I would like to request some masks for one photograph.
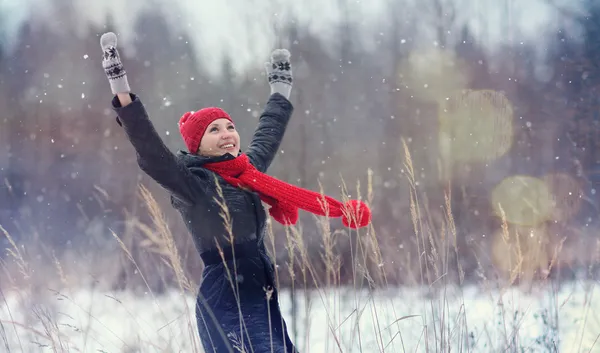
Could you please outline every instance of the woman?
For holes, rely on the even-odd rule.
[[[283,182],[264,174],[276,155],[293,109],[289,99],[292,86],[292,74],[288,50],[275,50],[266,66],[271,94],[246,153],[240,153],[240,138],[231,117],[222,109],[213,107],[186,113],[179,120],[179,129],[188,150],[172,154],[156,132],[139,97],[131,93],[126,74],[117,49],[117,39],[114,33],[106,33],[101,38],[103,53],[103,66],[114,95],[112,105],[118,116],[117,120],[124,129],[136,152],[139,167],[171,194],[171,204],[179,211],[193,239],[205,266],[197,300],[196,313],[199,333],[206,352],[297,352],[287,333],[286,323],[281,314],[275,285],[274,266],[267,254],[264,244],[266,216],[261,200],[270,205],[270,215],[283,224],[296,224],[299,208],[318,214],[343,218],[344,225],[353,227],[366,226],[370,220],[370,212],[364,203],[353,201],[343,204],[336,200]],[[323,200],[328,205],[324,211]]]

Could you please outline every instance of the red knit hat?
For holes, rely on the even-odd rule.
[[[225,118],[232,122],[233,122],[229,114],[220,108],[214,107],[208,107],[195,112],[187,112],[180,118],[178,126],[181,134],[190,153],[197,153],[201,140],[208,126],[214,121],[221,118]]]

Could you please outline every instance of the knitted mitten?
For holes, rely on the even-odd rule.
[[[121,61],[119,53],[117,49],[117,36],[111,32],[107,32],[101,36],[101,40],[100,41],[103,52],[102,66],[109,81],[112,93],[114,94],[121,93],[127,93],[131,91],[128,83],[126,72]]]
[[[275,93],[279,93],[289,99],[290,97],[292,86],[292,72],[290,60],[290,52],[285,49],[275,49],[271,55],[271,63],[265,63],[268,79],[271,89],[271,94]]]

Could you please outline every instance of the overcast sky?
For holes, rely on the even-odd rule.
[[[176,33],[184,32],[192,38],[191,44],[207,70],[217,70],[224,53],[236,53],[235,70],[242,71],[250,67],[261,67],[270,52],[277,44],[277,27],[294,17],[323,40],[334,45],[337,40],[336,27],[343,18],[342,3],[346,5],[351,21],[360,27],[360,36],[355,39],[365,48],[371,50],[375,49],[373,37],[379,35],[385,35],[392,18],[390,4],[400,4],[399,19],[418,18],[418,25],[410,29],[414,33],[406,33],[407,38],[414,38],[419,46],[431,46],[434,40],[433,24],[437,23],[432,0],[224,0],[104,0],[98,1],[76,0],[0,0],[0,43],[8,50],[19,44],[14,39],[19,27],[27,20],[35,24],[50,24],[54,30],[64,30],[69,27],[60,20],[61,14],[55,3],[73,2],[79,15],[78,22],[71,24],[79,36],[97,35],[87,29],[90,24],[103,25],[108,14],[114,17],[122,45],[127,45],[134,35],[133,28],[137,16],[148,10],[158,10]],[[444,9],[457,8],[459,30],[461,24],[468,23],[482,44],[492,51],[501,43],[513,40],[529,43],[535,41],[539,56],[543,57],[547,47],[546,40],[555,36],[558,26],[568,24],[568,18],[547,3],[557,3],[569,12],[582,13],[583,0],[436,0],[443,4]],[[578,37],[580,32],[577,26],[569,25],[569,36]],[[454,32],[449,37],[452,42]]]

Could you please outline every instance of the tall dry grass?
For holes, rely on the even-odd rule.
[[[361,352],[388,352],[407,351],[401,323],[409,320],[421,328],[421,336],[414,350],[428,352],[471,352],[476,344],[485,340],[490,352],[520,352],[529,350],[521,342],[520,312],[503,303],[504,293],[520,282],[526,282],[531,290],[534,274],[544,274],[536,285],[557,288],[548,275],[556,264],[563,243],[556,247],[546,268],[540,270],[539,263],[531,260],[532,244],[524,251],[521,231],[513,228],[502,218],[502,240],[506,246],[507,267],[498,270],[498,277],[488,278],[482,268],[480,287],[488,289],[489,301],[501,308],[502,340],[483,335],[475,337],[467,317],[465,302],[460,300],[465,282],[458,249],[458,231],[454,222],[450,187],[444,195],[443,218],[432,217],[430,205],[417,185],[414,166],[408,146],[404,142],[406,181],[410,187],[410,209],[416,258],[386,259],[374,224],[362,229],[333,229],[328,218],[315,217],[321,241],[320,261],[315,261],[307,246],[302,224],[280,229],[287,245],[282,249],[276,246],[276,224],[268,223],[268,247],[273,257],[279,257],[278,251],[284,251],[288,262],[275,270],[278,284],[282,270],[292,279],[292,289],[304,295],[304,331],[309,333],[311,302],[318,299],[326,312],[328,335],[339,352],[345,352],[348,345],[356,347]],[[60,323],[59,315],[49,298],[67,301],[77,306],[90,322],[103,323],[94,313],[93,300],[86,306],[81,305],[73,298],[75,289],[81,283],[82,269],[72,266],[43,249],[43,242],[28,245],[35,251],[27,253],[28,247],[17,243],[4,229],[0,229],[9,243],[8,256],[1,262],[2,276],[1,294],[6,315],[0,318],[0,334],[6,352],[25,351],[26,344],[20,338],[25,331],[29,340],[35,340],[40,350],[45,349],[55,352],[75,352],[86,351],[90,327],[66,327]],[[139,194],[152,220],[150,225],[133,218],[128,220],[128,229],[135,237],[112,233],[120,251],[144,285],[143,289],[159,309],[165,328],[173,337],[185,334],[193,352],[202,352],[196,329],[195,309],[182,298],[197,296],[198,278],[190,278],[186,273],[177,243],[157,202],[145,187],[140,186]],[[423,307],[407,312],[391,307],[394,320],[388,322],[378,318],[390,316],[374,298],[376,292],[391,287],[388,277],[390,262],[406,262],[402,268],[417,268],[414,273],[405,273],[428,300],[421,301]],[[186,332],[175,332],[169,325],[169,316],[161,308],[160,294],[154,293],[152,281],[158,274],[166,287],[175,282],[179,297],[185,304]],[[563,304],[555,298],[554,305],[542,316],[547,328],[537,341],[545,351],[558,352],[560,340],[558,336],[559,312]],[[148,350],[171,351],[152,340],[152,332],[145,332],[145,323],[138,322],[133,312],[123,308],[139,326],[140,333],[135,345],[123,341],[123,353]],[[245,325],[242,314],[244,309],[237,300],[241,332],[221,332],[231,343],[233,350],[241,352],[255,352],[247,343],[251,329]],[[235,241],[229,213],[220,188],[217,197],[230,245]],[[590,299],[582,309],[585,318],[579,324],[579,332],[587,331],[587,320],[594,315],[591,304],[593,286],[587,294]],[[224,264],[232,291],[239,297],[235,262]],[[346,263],[335,250],[340,238],[350,242],[351,263]],[[374,203],[373,173],[368,171],[365,201],[372,207]],[[94,259],[94,265],[106,266],[107,271],[115,275],[116,254],[103,260]],[[341,270],[351,267],[353,284],[341,292]],[[140,263],[132,248],[139,252],[153,255],[153,267]],[[83,346],[73,346],[69,341],[73,330],[84,337]],[[28,321],[18,322],[13,315],[14,310],[28,311]],[[358,323],[369,312],[373,318],[368,332]],[[101,281],[96,279],[87,283],[95,294],[101,293]],[[349,297],[352,304],[351,315],[344,314],[341,306]],[[449,295],[459,296],[458,307],[450,307]],[[351,337],[343,337],[342,325],[351,325]],[[306,335],[295,342],[299,347],[312,340]],[[365,191],[359,182],[352,193],[361,196]],[[580,353],[584,341],[582,332],[579,345],[572,350]],[[344,182],[342,193],[345,197],[351,193]],[[50,254],[43,257],[32,256],[38,251]],[[269,299],[273,292],[266,288],[265,298]],[[8,341],[17,342],[17,349],[8,345]],[[54,276],[50,276],[48,263],[52,264]],[[494,288],[500,290],[500,296],[491,294]],[[115,338],[120,334],[105,327]],[[218,320],[215,315],[201,320]],[[599,348],[594,342],[589,352]],[[363,294],[365,289],[370,293],[366,298]],[[537,248],[539,254],[548,252]],[[115,295],[114,302],[121,303]]]

